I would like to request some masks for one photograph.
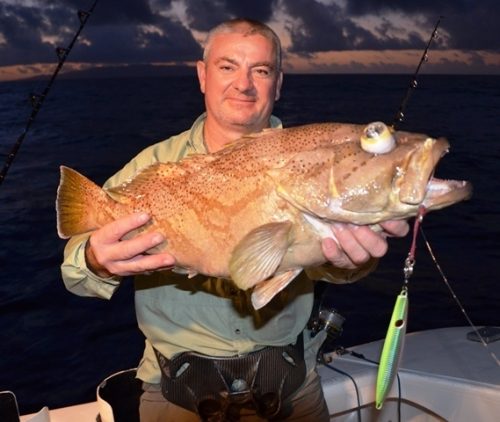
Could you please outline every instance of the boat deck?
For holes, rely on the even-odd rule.
[[[500,367],[492,354],[500,357],[500,341],[490,343],[486,349],[481,343],[467,339],[467,333],[473,330],[469,327],[453,327],[407,334],[399,371],[401,386],[402,412],[401,421],[430,421],[443,420],[468,422],[476,420],[485,421],[495,421],[500,413]],[[374,407],[377,366],[361,359],[347,354],[342,355],[330,354],[332,360],[330,364],[353,377],[358,388],[360,404],[363,409],[363,421],[375,421],[393,420],[397,410],[398,388],[395,382],[382,409],[378,412]],[[357,420],[357,415],[354,410],[358,407],[356,391],[353,381],[346,376],[325,367],[319,369],[332,420],[339,421]],[[377,341],[350,348],[355,352],[361,354],[368,359],[378,361],[383,342]]]

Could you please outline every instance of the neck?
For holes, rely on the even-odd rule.
[[[205,144],[209,153],[213,153],[222,149],[227,145],[242,137],[242,136],[261,131],[264,127],[260,128],[256,127],[236,126],[223,126],[216,123],[212,120],[207,118],[205,122],[203,135],[204,135]]]

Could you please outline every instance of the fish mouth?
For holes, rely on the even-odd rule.
[[[470,182],[461,180],[447,180],[431,177],[427,185],[425,198],[422,204],[427,210],[435,210],[440,209],[461,201],[469,199],[472,194],[472,185]]]
[[[461,201],[469,199],[472,194],[472,185],[469,181],[461,180],[441,179],[433,176],[440,161],[449,151],[450,146],[448,141],[444,138],[437,139],[429,139],[425,142],[430,144],[429,159],[427,161],[426,169],[423,173],[427,173],[427,182],[423,193],[422,204],[427,210],[435,210],[440,209]]]
[[[428,138],[422,144],[411,156],[404,169],[402,181],[399,192],[399,198],[402,203],[410,205],[416,205],[421,204],[426,197],[429,184],[433,177],[436,166],[441,159],[449,150],[449,144],[447,140],[443,138],[436,139]]]

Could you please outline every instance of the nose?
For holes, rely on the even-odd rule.
[[[246,69],[240,69],[236,76],[233,84],[236,89],[242,93],[246,93],[250,92],[254,89],[254,85],[252,75],[250,70]]]

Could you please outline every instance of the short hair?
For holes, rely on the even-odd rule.
[[[213,38],[219,34],[241,33],[244,36],[249,36],[258,34],[266,38],[272,43],[276,56],[276,66],[278,71],[281,71],[282,54],[281,43],[279,38],[275,32],[268,26],[260,21],[244,18],[236,18],[221,23],[209,31],[205,43],[203,55],[203,60],[206,61],[211,47]]]

